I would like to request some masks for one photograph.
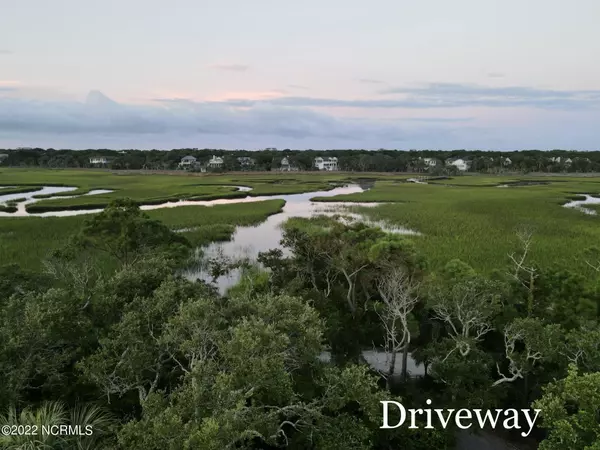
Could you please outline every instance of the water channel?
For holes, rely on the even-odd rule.
[[[582,195],[586,198],[582,200],[574,200],[567,203],[562,206],[576,209],[586,214],[593,215],[597,215],[596,211],[592,209],[586,208],[585,205],[600,204],[600,198],[592,196],[593,195],[584,194]]]

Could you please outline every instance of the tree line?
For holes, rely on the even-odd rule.
[[[225,171],[254,170],[259,171],[275,171],[279,169],[283,158],[288,158],[291,165],[303,171],[314,170],[314,158],[318,156],[336,156],[340,170],[359,172],[432,172],[436,174],[455,174],[457,169],[445,163],[454,158],[461,158],[469,161],[469,172],[488,173],[519,172],[523,173],[536,172],[556,173],[565,172],[600,172],[600,151],[583,152],[562,150],[543,151],[533,150],[508,152],[455,150],[451,151],[421,150],[410,150],[406,151],[381,149],[376,151],[356,150],[278,150],[270,149],[259,151],[204,149],[174,149],[169,151],[149,150],[125,150],[117,151],[104,149],[74,150],[62,150],[34,148],[0,150],[0,165],[18,167],[77,168],[103,167],[115,170],[176,170],[183,156],[193,156],[204,164],[214,155],[224,158],[223,166],[216,170]],[[89,158],[106,157],[107,164],[92,164]],[[243,165],[237,159],[241,157],[250,157],[253,161],[251,165]],[[430,167],[425,161],[426,157],[438,161],[435,167]]]
[[[396,448],[415,450],[454,448],[455,429],[381,429],[381,399],[422,406],[428,398],[439,408],[537,408],[543,410],[535,437],[542,450],[586,450],[600,446],[598,415],[600,408],[600,250],[591,247],[583,256],[590,271],[584,274],[557,268],[543,268],[530,256],[535,237],[526,229],[519,230],[503,269],[486,275],[458,260],[452,260],[441,270],[433,272],[410,238],[389,233],[363,223],[342,223],[335,216],[290,220],[285,224],[280,248],[261,253],[257,262],[217,257],[206,261],[214,280],[234,268],[241,271],[240,281],[222,296],[210,280],[191,281],[181,275],[192,254],[188,240],[145,215],[132,200],[118,200],[87,220],[68,245],[47,255],[42,272],[28,272],[13,264],[0,270],[0,423],[13,425],[37,423],[77,423],[94,427],[93,440],[81,435],[63,439],[49,437],[42,448],[113,448],[149,450],[214,449],[382,450]],[[1,448],[36,448],[33,437],[1,437]],[[364,353],[371,348],[385,356],[383,367],[369,364]],[[408,357],[424,367],[424,376],[412,377],[407,369]]]

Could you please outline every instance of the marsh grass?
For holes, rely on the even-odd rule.
[[[23,268],[38,269],[42,266],[42,261],[54,249],[59,248],[68,242],[69,238],[78,232],[89,215],[64,217],[0,217],[0,266],[11,263],[19,263]],[[172,229],[189,228],[193,230],[183,234],[196,245],[203,245],[216,240],[228,240],[235,230],[235,226],[241,226],[257,224],[263,221],[270,215],[280,212],[285,202],[281,200],[270,200],[262,202],[228,205],[218,205],[210,207],[200,206],[186,206],[148,211],[145,212],[152,218],[160,220]]]
[[[542,265],[558,264],[568,268],[580,268],[586,265],[581,256],[584,250],[600,241],[600,217],[585,215],[580,211],[561,207],[570,199],[581,199],[583,193],[600,193],[600,182],[596,179],[566,178],[555,180],[544,177],[550,184],[501,188],[489,187],[510,180],[491,177],[481,177],[477,186],[448,186],[413,184],[397,184],[386,181],[378,181],[374,189],[367,192],[319,199],[325,201],[381,202],[385,204],[372,208],[362,208],[361,212],[373,220],[381,220],[419,231],[424,236],[414,238],[434,267],[439,267],[454,258],[459,258],[477,268],[486,271],[506,267],[508,254],[518,249],[516,230],[523,226],[531,228],[535,232],[532,256],[536,262]],[[472,182],[472,177],[464,177]]]
[[[172,175],[140,173],[118,173],[100,170],[48,169],[21,169],[11,168],[0,171],[0,181],[2,185],[14,187],[2,189],[1,195],[22,192],[29,192],[39,189],[42,185],[63,186],[74,186],[79,189],[71,192],[52,195],[34,196],[43,200],[28,206],[27,210],[31,212],[41,212],[68,209],[91,209],[102,208],[116,198],[130,198],[140,204],[154,204],[185,199],[190,200],[210,200],[218,198],[236,198],[248,196],[281,195],[328,190],[333,188],[330,182],[344,183],[349,181],[347,175],[313,173],[297,174],[274,173],[270,176],[250,174],[246,176],[235,175],[191,174]],[[94,189],[107,189],[115,191],[110,193],[72,198],[52,199],[61,196],[80,196]],[[251,187],[253,191],[240,193],[235,186],[240,185]]]
[[[76,170],[4,169],[0,174],[1,185],[17,187],[2,189],[31,189],[32,185],[78,186],[78,190],[66,195],[86,193],[93,189],[114,189],[113,193],[69,199],[47,199],[30,206],[30,210],[100,208],[115,198],[130,197],[140,203],[157,203],[184,198],[206,200],[218,198],[299,193],[331,189],[335,183],[342,184],[362,179],[376,182],[374,188],[365,192],[318,199],[323,201],[378,202],[383,205],[360,209],[370,219],[393,224],[421,232],[422,236],[414,238],[435,268],[454,258],[459,258],[479,269],[487,271],[505,267],[508,253],[517,250],[516,228],[527,226],[534,230],[533,258],[541,265],[560,264],[571,268],[585,265],[581,257],[584,249],[597,243],[600,237],[600,216],[588,216],[580,211],[560,207],[570,200],[583,198],[582,194],[600,195],[600,178],[569,176],[458,176],[428,184],[405,183],[406,175],[358,175],[352,178],[347,174],[315,173],[226,175],[175,175],[130,173],[116,174],[109,171]],[[161,220],[173,229],[189,229],[184,234],[199,245],[216,240],[228,240],[237,225],[255,225],[282,208],[283,201],[274,200],[265,202],[207,207],[187,206],[149,211],[150,216]],[[17,262],[36,268],[49,249],[58,247],[80,228],[85,216],[57,218],[0,218],[0,263]],[[252,192],[239,192],[233,186],[252,186]],[[515,185],[524,181],[544,182],[549,184]],[[509,187],[496,187],[508,183]]]

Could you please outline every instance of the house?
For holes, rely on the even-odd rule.
[[[298,167],[294,166],[289,160],[287,157],[283,157],[281,161],[280,166],[280,170],[283,171],[298,171]]]
[[[222,157],[218,157],[213,155],[207,164],[207,167],[213,169],[217,169],[222,168],[224,162]]]
[[[573,162],[571,158],[562,159],[561,157],[552,157],[549,159],[553,162],[560,164],[561,162],[566,166],[570,166],[572,163]]]
[[[106,157],[93,157],[89,158],[89,163],[93,165],[104,165],[108,163],[108,161]]]
[[[456,167],[459,171],[466,171],[470,168],[471,164],[471,162],[462,158],[450,158],[446,160],[446,166],[452,166]]]
[[[255,165],[255,160],[252,158],[248,157],[238,157],[237,160],[241,167],[243,168],[247,168]]]
[[[184,168],[189,168],[193,167],[197,164],[197,160],[195,157],[191,156],[186,156],[181,159],[181,160],[179,164],[179,167]]]
[[[0,154],[0,164],[2,164],[8,157],[8,155],[6,154]]]
[[[507,157],[503,159],[502,164],[504,166],[508,166],[512,165],[512,160],[509,158]]]
[[[314,160],[314,165],[318,170],[333,171],[338,171],[338,157],[316,157]]]
[[[431,168],[436,167],[437,165],[437,159],[433,158],[425,158],[419,157],[419,160],[423,161],[426,167]]]

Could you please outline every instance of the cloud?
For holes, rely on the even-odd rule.
[[[582,111],[541,110],[527,116],[502,121],[492,118],[479,120],[475,117],[425,117],[393,118],[385,114],[378,118],[351,118],[320,110],[314,106],[353,106],[367,109],[383,107],[394,108],[412,104],[414,108],[427,108],[436,103],[414,94],[410,99],[383,99],[349,100],[303,97],[289,97],[208,101],[195,101],[183,98],[160,98],[149,104],[139,105],[116,102],[98,91],[92,91],[83,102],[67,100],[34,100],[25,98],[19,89],[19,96],[0,93],[0,147],[15,146],[33,146],[63,148],[163,148],[191,147],[214,148],[261,148],[274,146],[280,148],[462,148],[469,149],[562,148],[595,148],[600,140],[599,116]],[[463,92],[449,87],[442,92]]]
[[[210,68],[218,70],[230,71],[234,71],[241,72],[246,71],[250,68],[249,67],[248,65],[238,64],[213,64],[208,66],[210,67]]]
[[[487,74],[488,77],[493,78],[504,78],[505,76],[505,74],[498,72],[491,72]]]
[[[1,49],[0,47],[0,55],[9,55],[13,54],[13,52],[9,50],[5,49]]]
[[[600,106],[600,90],[561,90],[541,89],[523,86],[491,87],[472,84],[444,83],[434,83],[419,87],[399,87],[391,88],[380,91],[381,94],[390,95],[402,94],[403,98],[397,104],[405,103],[408,107],[436,107],[447,107],[484,106],[489,107],[530,107],[548,109],[562,109],[566,110],[581,109]]]
[[[308,88],[307,86],[296,84],[289,84],[287,85],[289,88],[296,89],[307,90]]]
[[[335,139],[350,142],[362,142],[366,136],[391,142],[401,141],[408,136],[397,123],[389,124],[376,121],[339,118],[304,108],[289,108],[268,104],[257,104],[245,109],[232,108],[230,102],[196,102],[185,99],[155,99],[156,105],[129,105],[116,102],[97,91],[92,91],[84,102],[39,101],[0,96],[0,133],[30,135],[36,134],[109,135],[164,135],[168,134],[187,135],[220,135],[253,136],[268,135],[300,140],[310,138]]]
[[[448,117],[411,117],[409,118],[405,118],[401,119],[402,121],[423,122],[464,122],[473,121],[475,117],[460,117],[456,118]]]
[[[360,83],[371,84],[384,84],[384,82],[379,80],[366,78],[362,78],[358,80]]]
[[[259,105],[265,105],[281,107],[312,108],[346,108],[369,109],[431,109],[477,107],[505,108],[524,107],[551,110],[587,110],[600,107],[600,90],[551,90],[520,86],[493,87],[465,84],[436,83],[417,87],[394,87],[381,90],[377,98],[357,99],[342,99],[304,96],[282,95],[271,96],[263,95],[238,95],[234,93],[215,102],[235,107],[255,107]],[[276,94],[284,94],[284,91],[270,91]]]

